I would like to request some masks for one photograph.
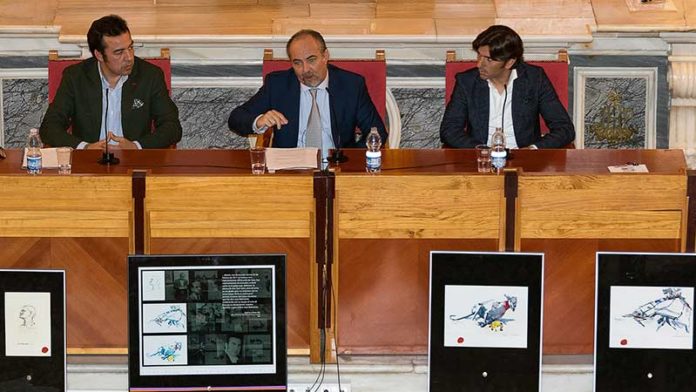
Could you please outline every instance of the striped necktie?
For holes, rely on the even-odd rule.
[[[310,147],[322,148],[322,134],[321,119],[316,99],[317,91],[316,87],[309,90],[312,97],[312,105],[308,120],[305,142],[305,146]]]

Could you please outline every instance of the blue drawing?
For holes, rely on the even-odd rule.
[[[667,325],[676,331],[682,327],[688,334],[691,321],[692,308],[682,294],[680,288],[667,288],[662,290],[664,296],[644,304],[635,309],[633,312],[624,315],[622,317],[631,318],[643,327],[646,327],[645,323],[650,320],[655,320],[657,324],[656,331]]]
[[[175,342],[174,344],[167,346],[161,346],[153,353],[149,354],[150,357],[159,357],[163,361],[173,362],[180,354],[182,347],[182,342]]]
[[[170,309],[158,315],[150,321],[155,323],[160,326],[165,326],[177,328],[185,329],[186,323],[186,314],[184,310],[178,305],[172,305]]]
[[[487,326],[494,331],[502,331],[504,326],[510,321],[513,321],[514,319],[503,317],[509,309],[515,311],[517,304],[517,297],[504,294],[505,300],[500,301],[490,300],[479,302],[472,307],[471,313],[463,316],[451,315],[448,317],[453,321],[459,321],[464,319],[468,319],[474,321],[482,328]]]

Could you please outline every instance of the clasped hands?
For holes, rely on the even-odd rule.
[[[85,147],[85,149],[98,149],[105,150],[107,141],[114,141],[118,144],[113,144],[108,147],[111,149],[138,149],[137,145],[133,142],[129,140],[124,137],[120,137],[116,135],[114,135],[112,131],[109,131],[106,139],[103,139],[93,143],[88,143]]]

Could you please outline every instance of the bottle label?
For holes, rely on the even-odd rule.
[[[42,158],[39,154],[38,156],[28,156],[27,159],[27,170],[30,172],[37,172],[41,171],[42,167]]]
[[[381,166],[381,151],[367,151],[366,154],[366,167],[368,171],[380,170]]]
[[[491,164],[494,168],[499,169],[500,169],[504,168],[506,164],[507,152],[504,150],[500,151],[492,151],[491,154]]]

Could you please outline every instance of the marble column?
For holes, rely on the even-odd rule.
[[[672,100],[671,102],[670,123],[669,148],[684,149],[687,153],[696,151],[696,132],[693,130],[696,125],[696,57],[690,56],[674,56],[670,58],[670,69],[669,80]]]

